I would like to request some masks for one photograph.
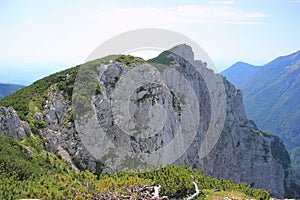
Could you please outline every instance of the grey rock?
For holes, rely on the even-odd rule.
[[[282,142],[276,136],[268,135],[257,129],[256,125],[252,122],[248,120],[244,108],[242,97],[242,91],[237,89],[223,77],[223,80],[227,97],[226,116],[225,123],[220,137],[216,145],[208,155],[201,159],[197,158],[199,146],[203,133],[199,132],[194,142],[183,156],[174,163],[181,165],[186,163],[198,169],[203,169],[208,174],[218,178],[232,179],[235,182],[244,182],[257,188],[263,188],[271,191],[271,194],[277,197],[284,197],[286,187],[290,184],[293,173],[290,162],[289,156]],[[174,56],[174,59],[187,66],[189,66],[188,62]],[[204,90],[206,94],[200,96],[200,103],[208,101],[202,98],[210,95]],[[206,76],[213,73],[202,66],[198,66],[205,71]],[[280,149],[280,154],[285,155],[282,157],[276,156],[276,149]],[[216,79],[221,75],[214,74],[212,78]],[[208,115],[204,115],[204,119],[209,120]],[[198,63],[193,63],[197,68]],[[204,131],[208,127],[203,127]],[[201,87],[199,92],[204,89]],[[191,74],[189,71],[187,74]]]
[[[195,93],[199,103],[200,123],[196,136],[185,153],[172,163],[180,166],[186,163],[190,166],[197,169],[202,169],[208,174],[218,178],[232,179],[235,182],[244,182],[257,188],[263,188],[272,191],[272,195],[282,198],[285,193],[285,189],[288,185],[293,175],[289,159],[284,161],[280,158],[275,156],[274,149],[279,148],[282,154],[286,153],[284,146],[274,136],[268,135],[257,129],[254,123],[248,120],[244,108],[242,98],[242,91],[238,90],[221,76],[216,74],[211,70],[207,68],[205,62],[193,60],[193,53],[188,45],[182,45],[174,53],[169,55],[177,62],[171,67],[184,76]],[[188,99],[177,94],[166,88],[162,87],[158,82],[144,85],[133,92],[129,102],[129,111],[131,118],[121,128],[115,124],[115,118],[112,106],[115,103],[111,100],[116,89],[107,83],[121,79],[128,75],[128,71],[124,66],[112,63],[107,66],[108,72],[104,72],[100,80],[101,91],[105,91],[104,95],[94,98],[94,103],[98,121],[102,129],[110,139],[117,146],[129,152],[151,152],[161,148],[173,140],[176,132],[178,130],[184,105]],[[210,80],[216,80],[218,84],[223,83],[226,95],[226,114],[224,126],[219,139],[207,156],[203,157],[199,156],[201,149],[201,145],[206,135],[207,129],[211,126],[212,104],[210,97],[214,91],[209,91],[208,85]],[[165,110],[168,117],[163,123],[164,126],[162,130],[154,129],[158,133],[152,138],[145,124],[152,124],[149,115],[151,108],[154,104],[162,106]],[[180,84],[178,77],[174,76],[165,77],[165,81],[171,83],[179,83],[178,87],[187,92],[190,88],[184,84]],[[159,156],[160,160],[167,160],[178,149],[180,149],[183,144],[178,143],[177,147],[167,152],[162,152]],[[147,77],[154,76],[157,72],[148,72]],[[120,90],[120,98],[126,95],[125,91]],[[133,133],[134,135],[124,134],[124,130]],[[157,126],[159,122],[155,122],[153,126]],[[180,102],[175,105],[176,101]]]
[[[3,107],[1,107],[0,110],[0,133],[14,138],[20,140],[24,139],[26,137],[31,135],[31,133],[29,125],[27,122],[21,121],[16,112],[12,107],[7,108]]]
[[[50,99],[51,100],[46,101],[45,109],[43,110],[42,114],[39,113],[34,115],[36,119],[41,120],[41,118],[43,118],[45,123],[49,126],[51,130],[58,131],[65,121],[64,121],[67,115],[70,108],[67,103],[63,98],[63,94],[55,90],[56,86],[57,85],[55,85],[51,87],[51,91],[48,95]]]
[[[24,152],[30,155],[34,155],[33,154],[31,150],[29,147],[25,147],[23,148],[23,152]]]

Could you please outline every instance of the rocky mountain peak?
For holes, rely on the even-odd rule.
[[[181,44],[177,46],[176,46],[169,50],[171,52],[175,55],[179,56],[186,59],[187,61],[192,62],[194,61],[194,53],[192,49],[189,45],[185,44]]]
[[[90,119],[83,118],[82,122],[87,121],[86,126],[77,127],[81,123],[76,123],[76,109],[73,105],[77,97],[80,106],[82,94],[86,95],[82,90],[76,93],[76,87],[86,88],[88,84],[77,84],[73,90],[73,101],[68,100],[66,96],[70,90],[61,90],[72,80],[74,74],[67,80],[59,78],[49,86],[45,92],[49,98],[43,103],[44,107],[32,114],[36,119],[47,125],[39,129],[39,134],[45,139],[44,148],[55,153],[64,152],[64,157],[69,157],[71,162],[79,169],[99,173],[103,170],[109,172],[138,165],[142,165],[150,160],[154,164],[188,165],[195,169],[202,170],[207,174],[219,178],[231,179],[235,182],[244,182],[255,187],[270,190],[275,197],[283,197],[290,183],[292,175],[290,161],[284,157],[288,155],[280,140],[257,129],[254,123],[248,120],[244,110],[241,92],[221,76],[206,68],[203,63],[194,61],[194,54],[191,47],[185,44],[175,47],[159,56],[156,62],[163,61],[165,66],[151,66],[147,63],[137,64],[135,59],[131,57],[113,58],[114,62],[106,62],[96,61],[87,65],[92,66],[91,71],[98,76],[94,79],[89,79],[79,76],[84,80],[96,80],[92,83],[97,86],[97,91],[91,99],[91,108],[94,114]],[[15,126],[23,127],[13,111],[4,110],[1,119],[2,133],[11,135]],[[106,140],[97,132],[89,132],[94,126],[105,133]],[[216,107],[222,105],[224,115],[216,115]],[[164,62],[168,57],[172,51],[172,61]],[[213,129],[221,132],[216,138]],[[217,139],[214,144],[206,142]],[[21,131],[18,137],[21,140],[23,136]],[[213,147],[206,152],[208,146]],[[66,72],[59,77],[65,77]],[[16,125],[9,126],[10,122]]]

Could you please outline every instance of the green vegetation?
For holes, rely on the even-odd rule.
[[[31,85],[27,87],[23,88],[12,94],[4,98],[0,101],[0,105],[7,107],[13,106],[22,120],[25,120],[30,122],[29,118],[28,118],[30,114],[34,113],[42,109],[48,97],[47,90],[48,92],[49,87],[55,83],[57,83],[60,90],[64,91],[66,95],[70,98],[72,93],[72,89],[76,76],[79,66],[71,68],[51,75],[39,80],[35,82]],[[67,74],[69,74],[70,78],[66,80]]]
[[[146,63],[142,58],[136,57],[129,55],[111,55],[104,57],[98,60],[102,63],[105,64],[109,64],[109,63],[111,60],[116,61],[124,65],[130,67],[128,66],[133,66],[133,64],[142,64]]]
[[[162,194],[175,198],[179,198],[195,192],[194,190],[194,186],[192,183],[191,175],[193,175],[195,181],[198,185],[199,189],[207,189],[211,190],[216,188],[220,191],[234,191],[243,193],[249,197],[253,197],[257,199],[269,199],[269,193],[261,189],[254,189],[247,185],[241,183],[235,184],[230,180],[219,180],[205,175],[202,170],[200,171],[196,171],[186,166],[182,167],[174,166],[167,166],[157,170],[141,173],[138,176],[142,178],[145,178],[153,180],[155,185],[162,185]]]
[[[33,114],[42,110],[45,105],[47,100],[49,99],[48,94],[52,85],[57,84],[58,91],[62,91],[66,100],[71,101],[72,97],[75,80],[79,80],[80,83],[78,87],[83,87],[78,89],[78,92],[81,88],[81,93],[76,95],[74,99],[79,101],[76,102],[85,104],[87,102],[80,102],[80,95],[90,94],[91,90],[97,94],[101,94],[102,92],[96,81],[91,81],[90,78],[96,78],[96,67],[101,63],[109,63],[110,60],[114,60],[132,68],[133,64],[141,64],[146,62],[143,59],[131,56],[121,55],[111,55],[103,58],[92,61],[86,63],[51,75],[39,80],[35,82],[31,85],[27,87],[23,88],[8,96],[7,96],[0,100],[0,106],[4,106],[7,107],[12,106],[17,112],[20,118],[28,122],[34,133],[36,133],[40,127],[45,125],[33,120]],[[78,70],[86,70],[81,73],[81,77],[77,77]],[[81,108],[86,110],[86,107]],[[89,85],[84,85],[86,83]]]
[[[110,64],[108,63],[112,60],[114,60],[121,56],[122,55],[108,55],[110,56],[106,56],[100,59],[101,61],[101,63],[106,64]]]
[[[91,97],[92,99],[92,94],[95,94],[97,89],[98,84],[97,77],[96,64],[94,63],[88,63],[80,67],[77,75],[76,82],[74,86],[74,91],[72,97],[72,107],[73,105],[75,112],[72,114],[80,114],[80,116],[74,116],[77,117],[85,116],[87,112],[91,110],[92,108]],[[98,93],[102,91],[98,89]]]
[[[145,64],[146,62],[141,58],[128,55],[121,55],[116,58],[114,60],[121,63],[126,66],[132,67],[137,64]]]
[[[0,199],[38,198],[49,199],[74,199],[75,195],[79,199],[85,199],[94,193],[87,190],[92,188],[96,178],[94,175],[88,172],[82,172],[78,173],[73,170],[70,165],[62,160],[57,156],[51,153],[44,151],[40,145],[40,139],[35,137],[26,138],[24,141],[20,142],[10,137],[0,135]],[[92,184],[88,189],[86,186],[87,182]]]
[[[156,64],[161,64],[157,66],[163,65],[168,66],[173,62],[175,61],[170,57],[168,56],[172,53],[169,51],[165,51],[161,53],[161,54],[154,58],[147,60],[148,63],[152,64],[156,67],[155,63]]]
[[[169,166],[163,167],[157,170],[147,170],[140,172],[126,171],[128,172],[118,172],[111,174],[102,173],[98,177],[88,172],[77,172],[66,162],[54,154],[44,151],[40,145],[40,139],[35,137],[19,142],[12,138],[5,136],[0,136],[0,199],[40,198],[47,199],[85,199],[98,198],[105,193],[112,192],[115,194],[129,195],[133,188],[138,187],[158,185],[162,185],[161,195],[166,195],[172,198],[182,198],[195,192],[191,177],[193,175],[198,185],[199,189],[205,189],[199,199],[204,199],[210,190],[213,195],[220,196],[230,194],[239,194],[240,196],[258,199],[269,199],[269,193],[261,189],[254,189],[244,184],[235,184],[230,180],[218,180],[204,174],[203,171],[198,172],[188,167]],[[219,192],[212,192],[217,188]],[[30,149],[30,151],[24,149]]]
[[[84,70],[94,70],[92,76],[95,77],[96,66],[97,66],[101,63],[106,63],[113,59],[119,59],[123,60],[127,62],[126,57],[119,58],[120,56],[114,55],[116,56],[108,56],[101,59],[89,62],[51,75],[39,80],[35,82],[31,85],[27,87],[23,88],[8,96],[7,96],[0,100],[0,106],[4,106],[7,107],[12,106],[17,111],[18,115],[22,120],[27,121],[30,125],[31,129],[33,133],[38,133],[39,128],[46,127],[44,123],[33,119],[33,114],[42,110],[43,110],[47,100],[49,99],[48,94],[51,90],[52,85],[56,84],[59,91],[62,91],[66,100],[71,101],[72,99],[73,89],[77,74],[79,69]],[[96,94],[101,94],[101,89],[95,85],[86,87],[85,89],[95,89]],[[83,78],[87,78],[89,74],[88,74]],[[128,60],[132,60],[131,56]],[[92,80],[87,82],[92,83]],[[93,84],[95,84],[98,82],[94,82]],[[86,90],[82,91],[86,93]]]
[[[211,200],[220,199],[224,199],[226,197],[230,198],[229,199],[233,198],[234,199],[253,199],[253,197],[249,196],[242,192],[232,191],[221,191],[209,190],[205,189],[204,191],[203,189],[203,195],[201,195],[206,197],[207,198],[203,198],[199,197],[198,199],[204,199]],[[262,199],[264,198],[259,198]]]

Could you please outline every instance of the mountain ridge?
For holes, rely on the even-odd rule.
[[[260,70],[261,70],[261,67],[252,65],[241,61],[238,61],[230,67],[220,73],[224,76],[232,83],[237,87],[241,87],[242,83],[251,78],[251,76],[252,76]],[[236,76],[237,72],[240,75]]]
[[[300,174],[300,170],[299,153],[298,154],[300,143],[300,138],[299,134],[300,128],[298,124],[300,120],[300,113],[298,112],[300,108],[298,103],[300,98],[299,92],[300,88],[299,78],[300,71],[299,67],[300,61],[300,51],[293,52],[294,53],[276,58],[261,67],[261,70],[249,79],[244,81],[241,85],[244,95],[245,108],[248,116],[256,122],[259,128],[270,131],[274,134],[280,136],[285,143],[292,156],[293,165]]]
[[[17,84],[4,83],[0,83],[0,99],[1,99],[6,96],[11,94],[16,91],[26,86]]]

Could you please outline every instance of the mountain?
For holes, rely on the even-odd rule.
[[[11,84],[6,84],[0,83],[0,99],[1,99],[6,96],[13,93],[14,92],[24,87],[23,85]]]
[[[280,57],[263,66],[263,69],[250,80],[244,83],[242,87],[244,91],[245,104],[246,110],[250,118],[257,119],[257,122],[260,127],[265,130],[269,130],[288,138],[299,135],[300,129],[299,120],[300,122],[300,113],[298,112],[300,109],[299,101],[300,97],[300,51],[299,51],[290,55]],[[265,115],[261,115],[262,113],[266,113]],[[259,107],[259,109],[252,109]]]
[[[242,84],[248,80],[257,72],[261,70],[261,67],[248,64],[249,63],[241,62],[237,62],[230,67],[220,73],[224,76],[235,86],[239,88]]]
[[[282,142],[278,137],[261,132],[252,121],[248,120],[244,110],[241,91],[221,76],[206,67],[206,63],[195,60],[191,46],[179,45],[148,61],[131,56],[115,55],[89,62],[44,78],[4,98],[0,102],[2,107],[0,121],[1,133],[19,140],[20,150],[15,150],[15,155],[25,151],[32,155],[36,152],[44,159],[50,159],[48,163],[52,164],[56,155],[65,160],[72,169],[59,167],[62,171],[69,172],[83,181],[74,190],[81,194],[80,191],[93,191],[94,177],[88,174],[78,175],[72,170],[87,170],[101,177],[108,177],[100,188],[107,188],[115,178],[111,179],[102,172],[114,173],[120,169],[134,169],[138,166],[145,167],[149,165],[164,166],[168,164],[190,167],[202,173],[184,172],[184,177],[195,174],[198,183],[206,182],[198,176],[203,173],[221,179],[232,179],[222,185],[217,183],[202,187],[225,189],[225,185],[241,182],[250,185],[248,192],[252,191],[251,187],[269,189],[274,197],[295,196],[299,188],[295,183],[289,155]],[[173,171],[163,169],[162,173],[155,171],[147,175],[140,174],[135,180],[141,183],[149,184],[153,180],[160,180],[154,184],[160,184],[174,177],[172,188],[168,182],[164,183],[164,194],[182,197],[193,189],[192,183],[187,190],[183,184],[189,179],[178,177]],[[62,174],[55,180],[66,180],[65,187],[72,188],[77,179]],[[53,184],[50,180],[43,176],[43,183]],[[48,166],[50,177],[57,173]],[[20,166],[14,162],[15,171],[19,172]],[[8,165],[5,172],[13,168]],[[8,157],[5,163],[13,160]],[[46,165],[44,161],[40,165]],[[261,195],[265,194],[261,189]]]
[[[300,50],[294,53],[286,56],[279,57],[259,68],[262,68],[248,79],[243,79],[241,86],[244,96],[245,109],[249,118],[254,120],[261,130],[267,130],[283,139],[286,146],[291,153],[293,164],[300,173],[299,153],[300,141],[300,106],[299,102],[300,96]],[[244,69],[237,70],[233,67],[227,71],[231,71],[231,75],[226,78],[231,82],[233,76],[240,77],[240,70]]]

